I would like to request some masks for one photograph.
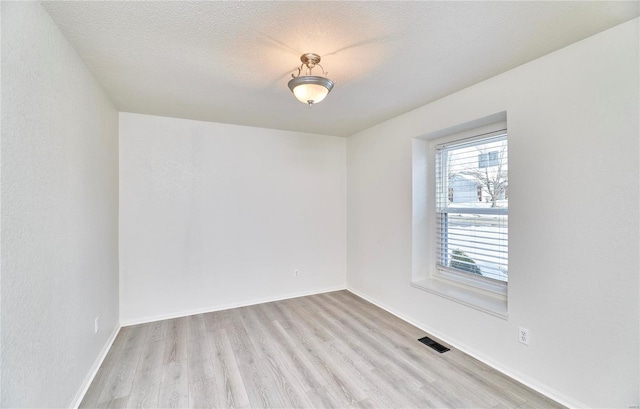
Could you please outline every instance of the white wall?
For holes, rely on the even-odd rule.
[[[344,138],[126,113],[120,113],[120,231],[121,319],[124,324],[217,309],[266,300],[344,287],[346,275],[346,142]],[[300,278],[293,278],[294,269],[300,269]]]
[[[1,285],[2,407],[68,407],[82,388],[87,376],[118,325],[118,264],[117,241],[118,201],[118,112],[38,2],[2,2],[2,141],[1,164],[2,234]],[[94,335],[94,318],[100,315],[100,331]]]
[[[571,405],[598,407],[628,407],[638,404],[639,362],[639,150],[638,18],[636,19],[352,136],[347,140],[348,220],[348,287],[422,326],[451,343]],[[412,183],[412,138],[506,110],[509,130],[510,216],[509,317],[506,321],[410,286],[411,273]],[[529,328],[532,342],[529,347],[516,342],[517,326]]]

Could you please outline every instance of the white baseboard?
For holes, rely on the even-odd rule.
[[[496,370],[551,399],[569,408],[589,408],[585,404],[568,397],[554,389],[548,386],[526,376],[510,368],[505,367],[484,356],[466,345],[426,325],[403,314],[383,303],[359,291],[347,286],[347,290],[381,308],[401,319],[430,334],[439,339]]]
[[[87,375],[80,389],[72,401],[70,408],[77,409],[82,401],[88,389],[95,377],[100,367],[117,336],[122,326],[118,325],[114,330],[102,349],[99,355],[95,361],[91,369]]]
[[[169,319],[178,318],[198,314],[213,312],[271,302],[311,295],[347,289],[345,285],[340,286],[330,287],[318,290],[294,293],[290,293],[278,296],[268,297],[221,305],[210,306],[202,308],[146,317],[131,319],[121,319],[121,327],[147,323]]]

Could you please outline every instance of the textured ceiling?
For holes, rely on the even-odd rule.
[[[346,136],[449,94],[638,16],[640,2],[483,2],[178,2],[52,2],[43,5],[119,109],[123,111],[334,135]],[[314,52],[322,55],[322,64],[336,85],[325,101],[310,109],[295,99],[286,85],[304,52]]]

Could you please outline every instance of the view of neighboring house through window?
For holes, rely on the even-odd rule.
[[[508,282],[508,155],[506,130],[436,146],[436,201],[437,231],[436,244],[437,268],[442,273],[461,273],[478,277],[484,277],[504,282]]]

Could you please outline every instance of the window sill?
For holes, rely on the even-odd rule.
[[[440,296],[494,316],[506,320],[508,317],[507,300],[487,294],[487,293],[464,286],[458,285],[433,278],[414,281],[411,282],[411,286]]]

